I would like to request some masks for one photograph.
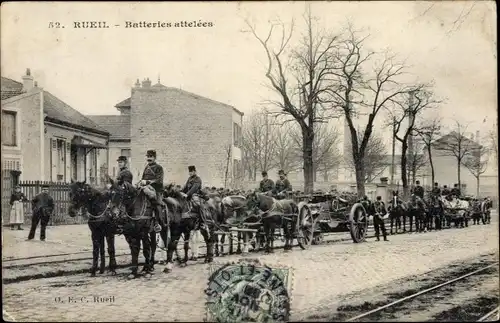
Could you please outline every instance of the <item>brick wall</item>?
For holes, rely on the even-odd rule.
[[[145,154],[148,149],[153,149],[157,151],[157,160],[165,169],[165,182],[175,182],[182,185],[188,177],[187,169],[188,165],[195,165],[205,185],[222,186],[224,181],[224,174],[227,156],[226,147],[232,148],[233,116],[233,107],[207,99],[173,88],[133,88],[131,100],[131,166],[134,177],[145,168]],[[232,173],[232,161],[230,160],[228,174]]]
[[[41,147],[41,136],[43,132],[43,126],[40,103],[42,94],[36,89],[31,92],[2,101],[2,110],[14,111],[17,113],[18,127],[17,135],[18,137],[18,147],[8,147],[2,146],[2,159],[9,160],[19,160],[21,164],[20,169],[22,172],[21,179],[41,179],[41,170],[43,166]]]

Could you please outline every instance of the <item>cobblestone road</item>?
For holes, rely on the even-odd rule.
[[[291,267],[294,275],[292,295],[293,318],[300,318],[305,313],[333,302],[339,295],[368,288],[410,275],[421,274],[449,263],[487,253],[498,252],[498,222],[496,214],[492,224],[420,234],[391,236],[388,243],[371,241],[360,244],[349,242],[332,245],[317,246],[303,252],[297,249],[290,253],[279,251],[272,255],[258,255],[259,260],[270,266],[274,264]],[[204,299],[203,291],[207,284],[208,265],[192,265],[185,268],[176,268],[172,274],[156,273],[151,279],[141,278],[129,282],[122,274],[117,277],[105,276],[90,278],[87,274],[27,281],[4,286],[4,310],[17,321],[191,321],[201,321],[204,315]],[[94,302],[94,295],[99,298],[114,297],[112,302]],[[223,261],[236,261],[238,256],[223,257]],[[74,302],[68,304],[70,297]],[[129,271],[122,270],[123,275]]]

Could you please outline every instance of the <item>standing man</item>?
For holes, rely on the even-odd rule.
[[[292,187],[289,181],[286,177],[284,170],[279,170],[278,174],[280,178],[276,181],[275,188],[275,193],[279,199],[283,198],[285,197],[287,192],[292,192]]]
[[[374,205],[375,212],[373,216],[373,222],[377,241],[380,241],[380,229],[382,232],[382,236],[383,234],[384,241],[388,241],[386,233],[385,222],[384,224],[383,217],[386,213],[387,215],[387,210],[383,201],[382,200],[381,196],[377,196]]]
[[[32,201],[32,206],[33,214],[31,228],[28,236],[28,240],[34,239],[35,233],[37,227],[39,222],[41,223],[40,238],[41,241],[45,241],[46,237],[46,227],[49,221],[51,215],[54,208],[54,203],[53,198],[49,195],[48,190],[48,185],[42,185],[42,192],[34,197]]]
[[[263,178],[260,183],[260,188],[259,186],[260,192],[261,192],[265,193],[271,191],[271,193],[274,189],[274,183],[270,178],[269,180],[267,171],[262,171],[262,176]]]
[[[413,192],[414,194],[422,199],[424,198],[424,188],[420,185],[420,181],[417,180],[416,182],[416,186],[414,188]]]
[[[153,209],[157,223],[163,227],[165,224],[161,216],[162,212],[163,183],[164,174],[162,166],[156,163],[156,150],[147,150],[146,156],[147,164],[143,172],[142,178],[140,182],[140,186],[145,186],[150,185],[155,191],[155,196],[149,196]]]

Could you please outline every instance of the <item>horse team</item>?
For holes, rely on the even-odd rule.
[[[123,234],[130,248],[132,257],[130,279],[138,277],[139,257],[141,245],[145,261],[142,271],[148,277],[154,269],[156,249],[157,245],[156,236],[158,232],[167,250],[167,257],[164,272],[171,272],[173,267],[173,257],[182,236],[184,256],[177,255],[177,260],[181,266],[185,266],[188,260],[190,236],[198,229],[206,244],[205,262],[212,262],[214,257],[214,246],[218,241],[216,232],[225,231],[230,227],[242,223],[262,229],[261,239],[255,248],[264,247],[265,252],[272,252],[275,231],[278,227],[283,230],[286,250],[291,250],[294,237],[294,229],[297,225],[297,217],[290,216],[299,212],[297,203],[291,198],[278,199],[256,192],[241,193],[227,192],[224,197],[220,192],[202,190],[202,194],[188,201],[175,185],[167,185],[163,193],[163,202],[166,210],[162,215],[161,226],[156,222],[150,200],[141,187],[126,187],[115,182],[106,190],[97,189],[84,182],[73,182],[70,186],[70,200],[69,215],[73,217],[84,213],[88,215],[88,223],[91,233],[93,248],[93,261],[90,271],[92,276],[105,272],[105,243],[107,243],[110,273],[115,274],[117,266],[114,243],[115,234]],[[389,211],[392,234],[394,229],[406,231],[406,220],[410,221],[410,232],[415,221],[415,232],[422,232],[434,228],[438,230],[450,225],[449,220],[455,220],[479,213],[486,214],[482,223],[488,222],[491,200],[471,201],[456,200],[449,201],[442,197],[430,197],[424,202],[412,197],[408,202],[402,202],[395,198],[389,204]],[[456,212],[459,216],[454,218],[446,217],[449,212]],[[455,222],[463,226],[464,222]]]

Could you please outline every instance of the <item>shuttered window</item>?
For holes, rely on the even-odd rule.
[[[2,145],[14,147],[17,146],[17,126],[16,128],[17,120],[17,113],[13,111],[2,111],[1,124]]]

